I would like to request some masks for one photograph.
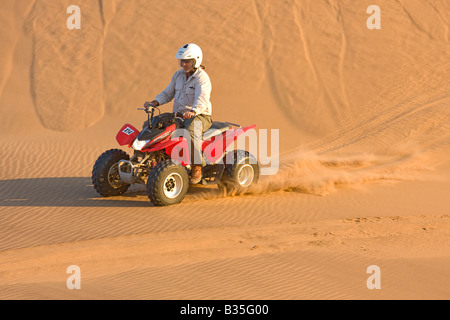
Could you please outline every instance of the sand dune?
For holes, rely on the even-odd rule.
[[[450,155],[450,4],[445,0],[313,1],[198,1],[190,5],[186,16],[186,2],[142,0],[77,1],[82,13],[81,30],[66,29],[68,0],[5,0],[0,15],[0,105],[1,117],[0,190],[0,299],[449,299],[450,233],[450,167],[447,160]],[[103,198],[96,193],[91,182],[92,167],[100,153],[118,147],[114,135],[126,121],[139,128],[146,116],[135,109],[162,91],[177,68],[175,51],[186,42],[198,43],[205,52],[204,65],[213,82],[212,102],[214,120],[257,125],[259,129],[279,129],[279,171],[265,176],[244,195],[225,194],[215,187],[192,187],[181,204],[164,208],[152,206],[143,186],[134,186],[120,197]],[[367,7],[375,3],[381,8],[381,30],[370,30],[366,27]],[[369,265],[378,265],[383,273],[381,290],[369,290],[366,285]],[[69,290],[66,285],[69,265],[78,265],[82,272],[80,290]],[[161,109],[171,111],[171,104]]]

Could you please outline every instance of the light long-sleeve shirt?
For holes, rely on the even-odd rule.
[[[198,68],[193,75],[186,79],[186,74],[183,69],[178,70],[173,76],[170,83],[155,99],[160,105],[168,103],[174,99],[173,112],[195,111],[196,115],[202,114],[211,115],[212,113],[212,106],[210,100],[210,96],[212,88],[209,76],[202,68]]]

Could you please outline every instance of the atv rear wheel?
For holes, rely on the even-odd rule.
[[[129,189],[130,184],[120,181],[120,177],[118,169],[118,162],[121,160],[130,160],[129,155],[124,151],[117,149],[112,149],[103,153],[97,160],[94,165],[92,173],[92,180],[95,190],[104,197],[121,195]]]
[[[188,174],[185,168],[169,159],[170,160],[164,160],[158,163],[155,168],[152,169],[147,180],[147,194],[152,203],[156,206],[165,206],[179,203],[184,199],[189,187],[189,179]]]
[[[228,154],[224,157],[225,169],[221,179],[218,185],[220,190],[229,195],[233,195],[245,193],[250,187],[252,185],[256,184],[259,179],[259,165],[255,157],[251,155],[248,151],[242,150],[232,151],[232,154]]]

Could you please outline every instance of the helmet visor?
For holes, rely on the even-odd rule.
[[[182,68],[184,68],[190,66],[195,69],[196,59],[179,59],[179,63]]]

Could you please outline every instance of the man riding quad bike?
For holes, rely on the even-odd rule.
[[[184,127],[184,120],[181,113],[166,113],[155,115],[155,111],[159,111],[159,107],[138,108],[149,114],[147,124],[141,132],[130,124],[125,124],[116,135],[116,139],[121,147],[126,145],[134,151],[132,157],[122,150],[118,149],[112,149],[105,152],[95,162],[92,173],[92,180],[94,187],[99,194],[106,197],[120,195],[127,191],[130,185],[137,183],[146,185],[147,194],[152,203],[157,206],[162,206],[180,203],[186,195],[190,184],[189,180],[192,169],[190,162],[190,135]],[[203,134],[200,144],[205,164],[202,168],[202,178],[199,183],[203,185],[217,184],[222,191],[237,194],[245,192],[252,185],[258,181],[260,171],[257,159],[246,150],[226,150],[233,145],[237,138],[249,130],[256,129],[256,124],[242,128],[238,125],[227,122],[212,122],[211,127]]]
[[[135,150],[131,160],[127,153],[118,149],[109,150],[102,154],[94,165],[92,178],[95,189],[103,196],[119,195],[125,192],[132,183],[147,183],[147,195],[155,205],[168,205],[178,203],[184,198],[190,184],[218,184],[220,188],[241,192],[257,181],[259,176],[259,166],[255,158],[245,150],[237,150],[226,153],[227,148],[243,133],[256,127],[255,125],[244,128],[227,122],[213,122],[211,118],[212,107],[210,102],[211,84],[209,77],[201,64],[203,56],[202,50],[196,44],[188,43],[178,50],[176,56],[181,68],[174,74],[170,83],[153,101],[143,104],[149,117],[141,132],[129,124],[124,125],[116,137],[120,145],[127,145]],[[174,99],[173,112],[154,116],[155,109],[159,112],[158,106],[168,103]],[[236,130],[232,129],[232,125],[240,127]]]

